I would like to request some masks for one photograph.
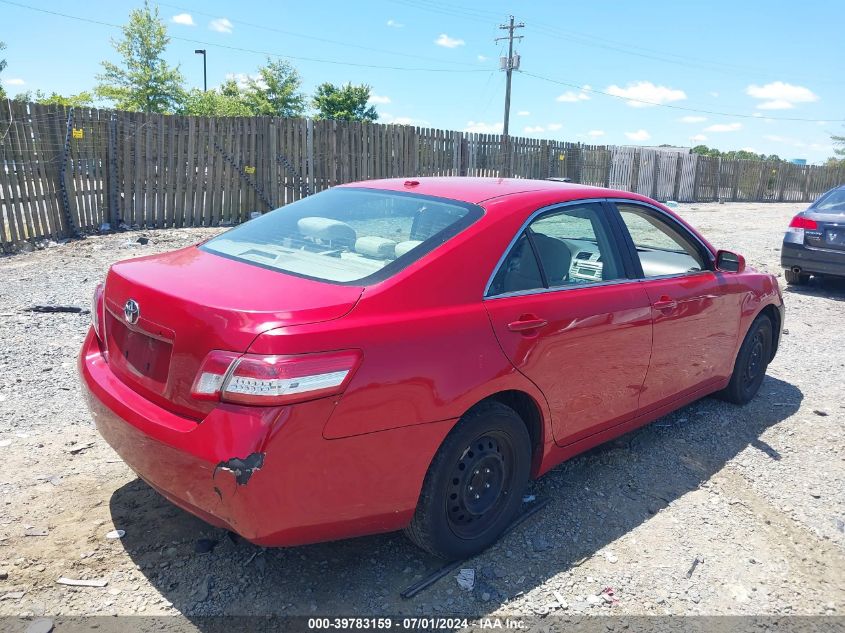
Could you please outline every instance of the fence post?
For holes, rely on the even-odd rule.
[[[639,176],[641,157],[641,150],[635,149],[633,153],[630,189],[631,192],[639,193]]]
[[[314,160],[314,139],[313,120],[307,118],[306,125],[306,166],[307,164],[306,180],[309,185],[309,191],[315,191]]]
[[[69,107],[67,112],[67,118],[66,131],[59,178],[63,209],[67,224],[68,229],[71,235],[76,237],[80,234],[70,208],[70,203],[67,189],[66,174],[73,128],[74,111],[74,107]]]
[[[680,153],[676,153],[675,177],[673,185],[673,190],[672,199],[678,202],[680,195],[680,191],[683,169],[684,155]]]
[[[469,143],[464,133],[460,133],[459,154],[459,175],[465,177],[468,175],[469,156]]]
[[[108,190],[107,195],[109,210],[109,221],[114,229],[120,223],[118,204],[117,179],[118,168],[117,165],[117,120],[115,112],[111,112],[108,123],[108,165],[109,167],[107,185]]]

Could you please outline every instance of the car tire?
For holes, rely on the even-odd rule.
[[[803,285],[807,284],[810,278],[810,274],[798,273],[791,270],[787,269],[784,272],[785,279],[788,285]]]
[[[760,314],[754,321],[748,331],[737,356],[733,372],[728,386],[719,394],[723,399],[738,405],[744,405],[751,401],[757,393],[763,381],[772,353],[773,329],[772,320],[768,316]]]
[[[452,560],[466,558],[492,545],[518,514],[530,474],[532,447],[530,437],[523,421],[513,409],[499,402],[486,402],[478,405],[465,414],[448,435],[434,457],[426,475],[413,519],[405,531],[408,538],[422,549],[443,559]]]

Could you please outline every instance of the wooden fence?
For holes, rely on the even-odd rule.
[[[845,180],[845,167],[800,166],[782,162],[724,161],[691,154],[512,137],[505,143],[500,135],[467,133],[408,126],[279,118],[219,118],[167,116],[6,102],[0,108],[0,244],[43,238],[59,238],[97,230],[104,224],[155,227],[208,226],[241,222],[253,212],[273,209],[339,183],[376,178],[438,175],[534,178],[567,177],[576,182],[638,192],[659,200],[698,201],[783,201],[806,202]]]

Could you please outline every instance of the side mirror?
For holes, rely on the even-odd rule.
[[[716,255],[716,268],[718,271],[734,273],[740,273],[744,271],[746,266],[744,257],[742,255],[726,250],[719,250]]]

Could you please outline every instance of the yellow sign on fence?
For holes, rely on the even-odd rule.
[[[247,174],[254,174],[256,171],[256,167],[247,165],[245,166],[244,167],[244,172]]]
[[[83,139],[84,137],[84,130],[81,128],[73,128],[72,131],[72,137],[75,139]]]

